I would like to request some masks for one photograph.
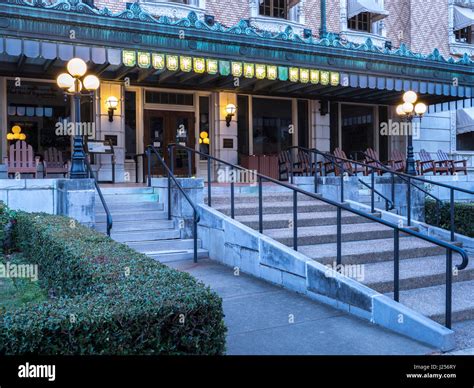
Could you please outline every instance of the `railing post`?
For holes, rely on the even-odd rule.
[[[316,195],[318,192],[318,173],[317,162],[318,156],[315,152],[311,152],[311,162],[313,167],[314,165],[314,191]]]
[[[208,206],[211,207],[212,207],[212,198],[211,177],[211,159],[208,155],[207,162],[207,166],[208,184]]]
[[[450,225],[451,237],[451,241],[454,242],[455,240],[455,211],[454,194],[454,190],[452,187],[450,190]]]
[[[187,155],[188,173],[188,178],[191,178],[192,176],[192,156],[190,150],[187,150]]]
[[[193,229],[193,233],[194,243],[193,241],[194,247],[194,263],[197,263],[198,261],[198,252],[197,243],[198,235],[197,226],[197,214],[195,210],[194,211],[194,218]]]
[[[408,177],[407,180],[407,187],[408,185],[407,194],[407,218],[408,226],[410,226],[412,225],[411,220],[411,188],[412,186],[410,177]]]
[[[391,189],[391,197],[392,205],[395,206],[395,174],[393,173],[391,173],[392,182]]]
[[[375,169],[372,168],[371,173],[371,213],[375,213]]]
[[[344,185],[345,171],[342,163],[340,166],[340,170],[341,182],[340,181],[341,187],[341,195],[340,202],[343,203],[344,201]]]
[[[259,192],[259,231],[262,235],[263,233],[263,196],[262,177],[260,176],[258,176]]]
[[[234,173],[234,168],[232,165],[231,170],[231,218],[234,219],[235,217],[235,192]]]
[[[394,230],[394,300],[399,303],[399,240],[400,232],[398,228]]]
[[[446,307],[445,320],[445,324],[448,329],[451,329],[451,325],[452,317],[451,318],[452,310],[452,274],[453,270],[452,265],[452,253],[451,249],[447,249],[446,272]]]
[[[298,224],[297,205],[298,207],[297,198],[297,191],[293,191],[293,249],[298,252],[298,232],[297,227],[298,229]]]
[[[170,160],[170,170],[173,175],[174,175],[174,147],[172,146],[171,145],[168,149],[169,156]]]
[[[294,172],[293,168],[294,164],[293,159],[293,149],[291,149],[289,150],[290,166],[290,181],[292,185],[294,182]]]
[[[336,264],[339,269],[342,263],[342,211],[341,207],[338,207],[337,210],[337,260]]]
[[[171,202],[172,204],[171,197],[171,175],[168,173],[168,209],[168,220],[170,220],[172,219],[171,214]]]
[[[151,153],[149,149],[148,148],[146,152],[147,156],[148,174],[147,178],[148,182],[148,187],[151,187]]]

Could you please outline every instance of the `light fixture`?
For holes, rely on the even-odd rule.
[[[234,104],[228,104],[226,107],[226,112],[227,114],[226,119],[226,123],[227,127],[230,127],[230,124],[235,114],[237,108],[236,107]]]
[[[84,88],[89,91],[94,91],[98,89],[100,85],[100,82],[98,78],[94,75],[89,75],[84,78],[83,83]]]
[[[417,100],[418,98],[417,94],[413,91],[407,91],[403,96],[403,101],[406,103],[414,104]]]
[[[57,84],[61,89],[66,90],[70,89],[71,88],[74,86],[74,79],[70,74],[66,73],[63,73],[59,75],[57,79]]]
[[[7,134],[7,140],[10,141],[16,140],[25,141],[26,139],[26,134],[20,132],[22,131],[22,130],[20,126],[16,125],[12,127],[12,132]]]
[[[105,102],[105,103],[108,109],[109,118],[109,122],[113,122],[114,111],[117,109],[118,105],[118,98],[114,96],[109,96]]]
[[[396,112],[402,119],[404,121],[410,124],[410,128],[412,125],[413,119],[416,118],[422,119],[427,110],[427,106],[423,102],[416,103],[418,99],[417,93],[413,91],[408,91],[404,93],[403,98],[404,103],[396,107]],[[417,173],[415,166],[414,150],[413,145],[413,138],[412,134],[407,133],[407,144],[406,173],[410,175],[416,175]]]
[[[87,65],[85,61],[79,58],[73,58],[68,62],[67,67],[68,72],[74,77],[81,77],[85,75],[87,71]]]

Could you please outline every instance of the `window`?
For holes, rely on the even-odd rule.
[[[360,31],[369,32],[370,34],[371,30],[372,21],[372,17],[371,13],[367,12],[362,12],[348,20],[348,25],[349,29]]]
[[[474,132],[471,132],[463,134],[458,134],[457,137],[457,150],[460,151],[474,151]]]
[[[199,99],[199,151],[205,154],[210,154],[210,144],[211,140],[210,127],[210,98],[202,95]],[[206,160],[206,158],[201,155],[199,160]]]
[[[240,95],[239,94],[237,102],[237,111],[238,119],[237,117],[238,129],[238,149],[239,155],[249,155],[249,97]]]
[[[298,100],[298,144],[302,147],[309,148],[310,141],[310,137],[309,116],[308,114],[309,110],[309,105],[307,100]]]
[[[260,15],[273,17],[287,19],[287,0],[260,0],[260,6],[259,11]]]
[[[466,43],[471,44],[472,42],[472,26],[470,26],[465,28],[455,31],[455,38],[456,42],[462,43]]]
[[[358,105],[342,104],[341,107],[341,122],[342,148],[348,157],[357,160],[357,156],[362,153],[368,148],[374,148],[374,128],[375,122],[374,111],[374,107]]]
[[[273,155],[287,149],[292,146],[292,135],[290,132],[290,126],[292,123],[292,100],[271,99],[259,98],[253,98],[253,143],[255,155]]]
[[[162,92],[146,91],[145,102],[151,104],[160,104],[175,105],[179,105],[194,106],[194,95],[192,94],[170,93]]]
[[[63,152],[64,160],[67,160],[67,155],[70,151],[70,144],[71,138],[68,134],[67,125],[70,121],[71,114],[69,100],[64,98],[64,93],[53,83],[23,81],[21,86],[17,86],[14,81],[8,81],[7,88],[8,114],[7,134],[13,126],[17,125],[21,127],[21,133],[26,134],[26,142],[32,146],[35,154],[42,156],[48,148],[55,147],[59,152]],[[94,123],[90,119],[92,109],[90,99],[84,99],[81,106],[82,121]],[[66,130],[58,133],[58,128]]]
[[[127,159],[133,159],[137,151],[136,132],[137,128],[137,115],[136,96],[135,92],[126,91],[125,94],[125,150]]]

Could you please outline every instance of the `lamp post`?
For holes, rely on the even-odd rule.
[[[415,118],[419,118],[420,122],[427,110],[427,106],[423,103],[419,101],[417,104],[418,96],[414,91],[408,91],[403,95],[403,99],[404,103],[396,107],[396,111],[398,115],[402,118],[402,120],[410,124],[409,127],[412,132],[412,123]],[[413,134],[407,132],[407,150],[406,173],[412,175],[417,175],[416,171],[414,154],[413,143]]]
[[[75,110],[75,131],[74,135],[72,159],[70,174],[70,179],[80,179],[87,178],[87,173],[85,163],[85,154],[83,140],[83,134],[79,133],[77,129],[82,127],[78,124],[81,122],[81,96],[91,96],[100,87],[100,80],[94,75],[86,75],[87,69],[87,65],[81,58],[72,58],[67,65],[67,73],[60,74],[57,78],[57,84],[63,90],[65,94],[73,97]]]

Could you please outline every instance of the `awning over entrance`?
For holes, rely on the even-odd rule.
[[[457,134],[462,135],[460,134],[465,134],[470,132],[474,132],[474,108],[468,108],[464,109],[461,109],[457,111]]]
[[[388,11],[384,10],[382,6],[378,4],[377,0],[348,0],[348,19],[349,19],[361,13],[366,12],[371,13],[373,16],[372,21],[377,21],[383,19],[389,15]]]
[[[165,17],[157,18],[146,13],[138,3],[131,4],[127,10],[120,13],[94,9],[82,3],[80,7],[63,7],[61,3],[45,8],[36,3],[11,0],[0,8],[0,75],[50,79],[55,79],[70,57],[79,56],[90,64],[90,71],[104,80],[121,81],[128,79],[133,85],[193,90],[207,90],[336,101],[394,105],[399,103],[404,92],[410,89],[418,92],[422,101],[429,105],[473,98],[474,76],[473,62],[467,54],[461,58],[444,58],[437,49],[426,55],[411,52],[405,45],[394,49],[376,47],[370,39],[362,44],[341,41],[337,35],[331,34],[321,39],[299,36],[290,27],[278,33],[256,30],[245,19],[230,28],[216,22],[208,24],[192,12],[185,18],[174,20]],[[350,1],[352,12],[372,11],[382,15],[388,14],[374,1]],[[70,26],[63,22],[73,18],[76,24],[76,39],[70,39]]]
[[[455,31],[463,29],[468,27],[474,25],[474,10],[467,8],[458,6],[454,6],[454,29]]]

